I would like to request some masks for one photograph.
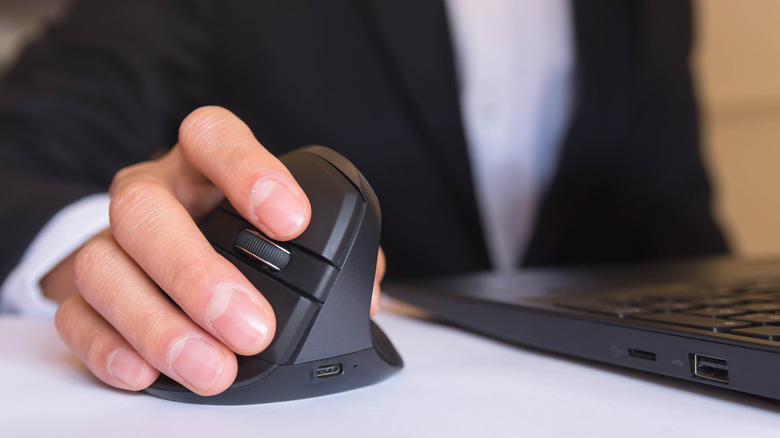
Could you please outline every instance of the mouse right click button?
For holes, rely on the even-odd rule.
[[[296,175],[296,180],[309,198],[312,215],[309,225],[302,235],[291,242],[306,249],[325,259],[339,269],[344,260],[353,238],[365,205],[365,201],[362,194],[347,178],[328,162],[313,154],[299,154],[284,157],[283,163]]]

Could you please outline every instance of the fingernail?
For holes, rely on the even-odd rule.
[[[107,368],[110,375],[118,379],[126,384],[132,389],[138,389],[146,367],[146,362],[140,355],[127,345],[117,349],[108,355],[107,360]]]
[[[216,382],[223,370],[226,358],[224,354],[195,335],[189,335],[176,342],[171,349],[169,355],[169,363],[172,371],[194,388],[203,391],[210,389]]]
[[[263,309],[241,293],[233,290],[229,290],[218,294],[212,301],[207,312],[208,324],[230,344],[236,352],[249,354],[256,353],[259,348],[265,341],[270,332],[269,325],[269,317]]]
[[[259,182],[254,186],[251,196],[251,201],[257,220],[265,224],[269,231],[274,234],[274,238],[283,238],[296,234],[301,228],[304,222],[304,202],[294,195],[287,187],[275,180],[267,179]]]

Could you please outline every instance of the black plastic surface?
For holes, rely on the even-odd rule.
[[[365,199],[352,182],[321,157],[313,154],[288,154],[284,159],[284,163],[295,177],[300,186],[308,194],[312,208],[312,217],[309,227],[300,237],[294,240],[295,244],[321,256],[335,266],[340,267],[343,263],[358,227],[360,226],[359,218],[365,205]]]
[[[289,262],[278,272],[235,247],[236,236],[246,229],[258,232],[225,201],[200,223],[201,230],[218,252],[235,265],[271,303],[277,318],[277,331],[274,339],[267,349],[254,357],[239,357],[239,369],[237,381],[224,393],[209,397],[198,396],[164,375],[147,390],[149,394],[168,399],[191,403],[231,405],[269,402],[311,397],[343,391],[375,383],[392,375],[403,367],[403,361],[384,333],[369,319],[369,315],[381,223],[378,201],[367,182],[350,162],[334,151],[320,146],[314,146],[295,151],[279,158],[291,172],[307,195],[312,207],[312,219],[306,231],[294,241],[279,243],[290,252]],[[316,378],[318,368],[336,366],[341,371],[324,379]]]
[[[177,401],[197,404],[236,405],[274,402],[315,397],[349,390],[374,384],[395,374],[403,365],[399,356],[388,342],[377,340],[384,348],[372,348],[335,357],[305,363],[282,366],[266,363],[258,359],[246,358],[239,362],[239,383],[232,386],[222,394],[210,397],[201,396],[188,391],[165,376],[146,392],[156,396]],[[316,369],[327,365],[340,364],[343,370],[338,376],[321,379],[316,378]],[[241,370],[249,369],[258,376],[241,374]],[[375,324],[371,323],[377,332],[382,332]]]
[[[261,272],[294,289],[298,293],[324,303],[340,271],[335,267],[296,245],[289,243],[285,243],[286,248],[292,253],[287,265],[282,271],[272,272],[265,270],[263,266],[250,257],[233,251],[234,237],[246,227],[246,221],[239,216],[229,213],[231,209],[222,209],[207,217],[200,225],[201,229],[214,246],[229,253],[235,253],[238,258]]]
[[[581,307],[569,308],[562,303],[605,298],[634,301],[653,294],[668,298],[675,295],[706,295],[724,286],[730,289],[736,284],[746,285],[744,293],[753,294],[766,287],[766,294],[775,294],[775,283],[780,281],[780,259],[764,260],[744,260],[724,258],[704,258],[622,266],[528,269],[512,273],[473,274],[408,284],[385,285],[383,292],[419,308],[441,321],[505,341],[550,352],[597,361],[773,399],[780,400],[780,380],[776,377],[780,364],[780,342],[738,335],[737,331],[726,332],[696,325],[703,320],[697,318],[695,324],[646,320],[632,317],[629,312],[616,312],[611,309],[602,309],[596,312]],[[709,318],[716,325],[727,319]],[[697,366],[696,357],[709,359]],[[658,310],[662,314],[670,310]]]

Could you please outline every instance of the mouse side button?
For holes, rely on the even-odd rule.
[[[268,274],[295,287],[299,291],[307,296],[316,300],[321,303],[325,301],[333,286],[339,274],[339,270],[333,266],[291,244],[289,248],[292,254],[290,261],[283,270],[276,272],[269,272]]]

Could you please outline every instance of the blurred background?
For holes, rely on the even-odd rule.
[[[704,152],[717,190],[717,211],[737,254],[748,256],[780,254],[780,26],[776,25],[780,17],[780,2],[773,0],[699,0],[695,2],[697,17],[697,49],[693,61],[703,113]]]
[[[780,254],[780,125],[780,26],[776,25],[780,17],[780,0],[695,0],[697,45],[692,62],[696,75],[702,110],[704,154],[715,184],[717,213],[736,254],[751,257]],[[0,74],[13,60],[21,46],[38,32],[43,24],[56,18],[66,0],[0,0]]]

